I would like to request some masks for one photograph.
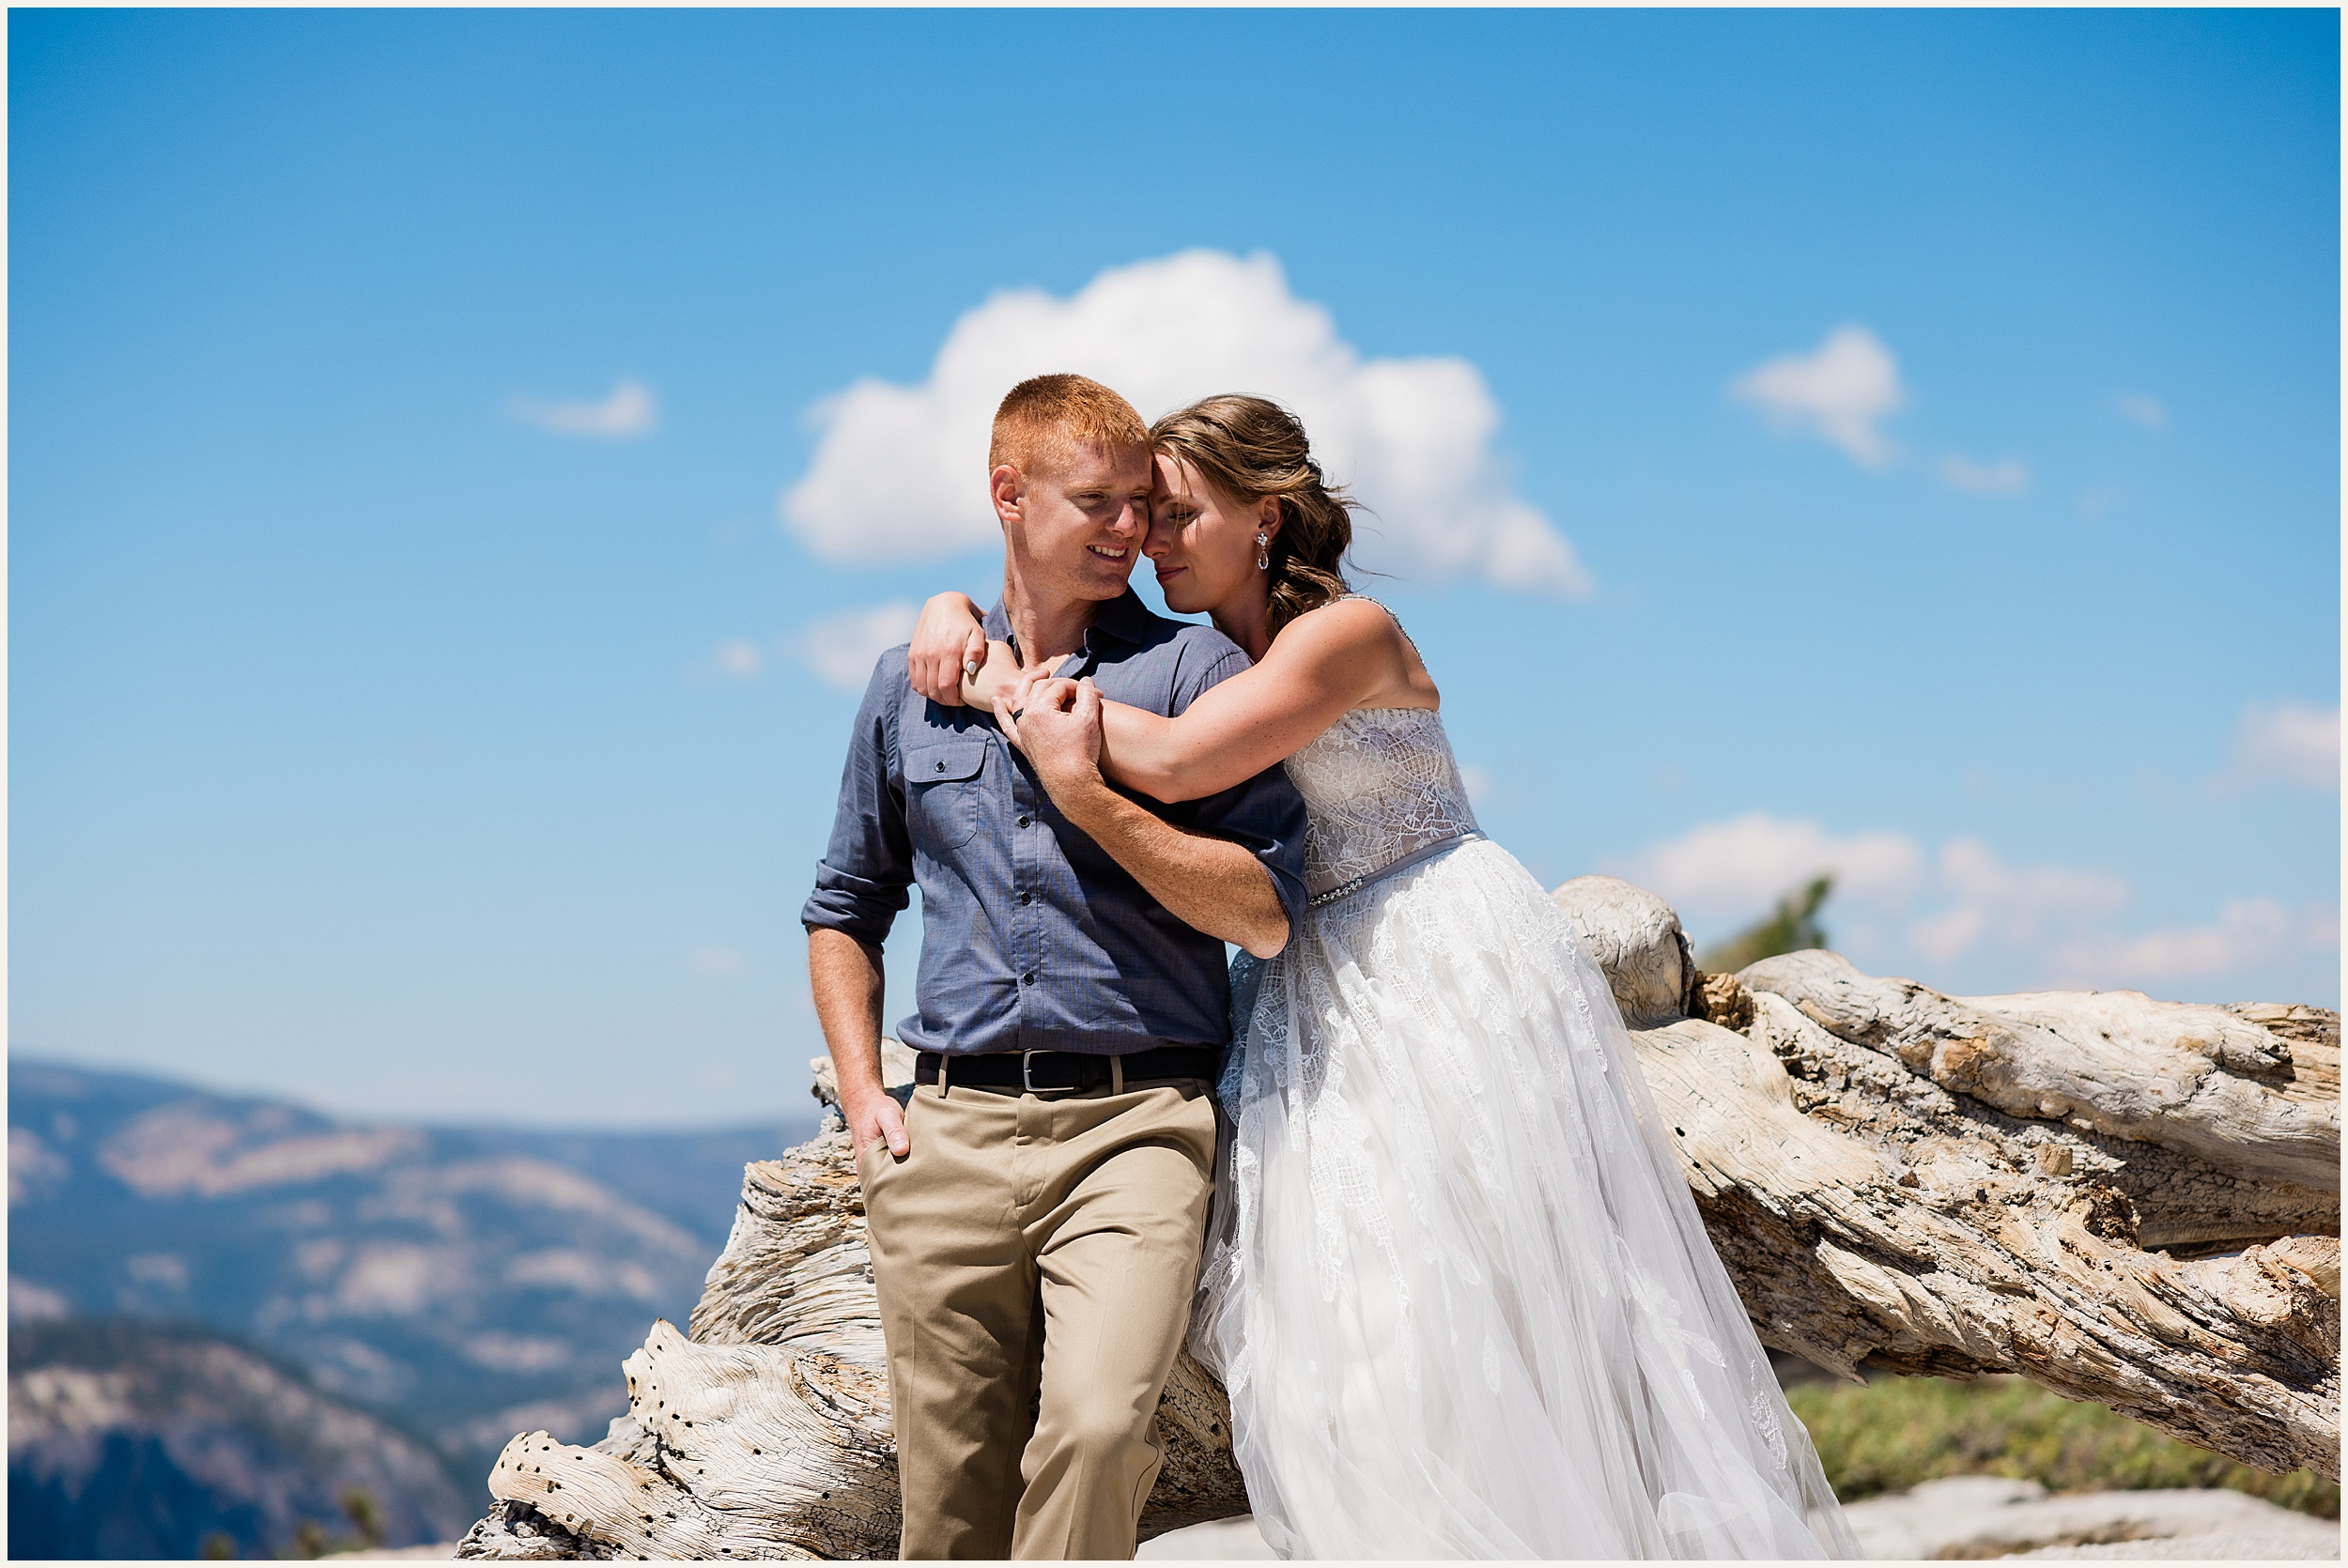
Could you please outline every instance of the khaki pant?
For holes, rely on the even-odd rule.
[[[917,1087],[906,1113],[910,1154],[897,1161],[875,1141],[860,1163],[894,1413],[904,1520],[903,1559],[1131,1559],[1138,1517],[1160,1466],[1153,1414],[1184,1332],[1211,1191],[1215,1127],[1209,1086],[1192,1080],[1043,1097],[952,1086],[950,1062],[947,1087]]]

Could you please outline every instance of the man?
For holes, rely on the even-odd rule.
[[[1301,918],[1304,805],[1277,768],[1219,796],[1166,808],[1098,785],[1049,794],[986,713],[932,703],[912,693],[902,646],[881,657],[857,719],[831,840],[806,909],[813,992],[857,1154],[895,1412],[904,1558],[1131,1558],[1139,1513],[1159,1468],[1151,1418],[1184,1330],[1213,1175],[1213,1082],[1228,1031],[1225,941],[1271,957]],[[1005,589],[987,633],[1118,699],[1171,715],[1248,661],[1213,629],[1151,616],[1126,586],[1146,534],[1151,463],[1144,424],[1122,397],[1080,377],[1050,375],[1016,386],[997,410],[989,459],[991,497],[1006,539]],[[919,1053],[917,1084],[904,1112],[881,1085],[882,943],[915,880],[922,886],[924,935],[916,1003],[899,1036]]]

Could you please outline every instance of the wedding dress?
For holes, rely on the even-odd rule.
[[[1283,1558],[1808,1558],[1858,1555],[1805,1432],[1789,1411],[1664,1140],[1610,990],[1537,881],[1476,829],[1439,715],[1423,709],[1353,710],[1285,764],[1307,804],[1308,916],[1281,956],[1234,969],[1235,1047],[1220,1090],[1233,1125],[1191,1344],[1222,1373],[1232,1404],[1235,1450],[1263,1536]]]

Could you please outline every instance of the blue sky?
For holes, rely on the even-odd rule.
[[[299,1095],[348,1114],[668,1125],[800,1107],[814,1034],[796,917],[825,835],[854,695],[829,678],[929,591],[988,583],[998,559],[905,475],[963,438],[940,346],[971,344],[981,381],[1039,320],[1054,351],[1134,367],[1136,398],[1244,362],[1304,407],[1386,502],[1364,551],[1431,661],[1487,825],[1546,882],[1612,869],[1674,897],[1700,940],[1726,933],[1813,869],[1843,873],[1826,923],[1855,961],[1956,992],[2124,984],[2180,998],[2339,1001],[2339,28],[2335,12],[17,12],[10,13],[11,1048]],[[1254,280],[1233,361],[1091,341],[1124,299],[1179,328]],[[1572,570],[1511,570],[1475,543],[1508,516]],[[819,469],[867,482],[872,513],[782,504]],[[1399,425],[1364,424],[1371,384],[1404,386]],[[901,475],[850,438],[920,445]],[[1496,423],[1438,441],[1472,404]]]

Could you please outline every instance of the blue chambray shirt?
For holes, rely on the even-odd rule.
[[[898,1038],[915,1049],[956,1054],[1043,1049],[1114,1055],[1166,1044],[1223,1045],[1230,1036],[1225,945],[1174,917],[1052,803],[1028,762],[1000,734],[992,714],[933,703],[911,691],[905,645],[881,655],[856,719],[830,840],[801,920],[881,944],[917,880],[923,893],[923,941],[914,1013],[898,1024]],[[1170,715],[1250,663],[1243,651],[1213,628],[1153,616],[1131,591],[1099,609],[1080,651],[1059,672],[1091,678],[1105,698]],[[1305,806],[1277,765],[1221,794],[1172,806],[1133,796],[1169,823],[1242,843],[1268,869],[1295,933],[1306,906],[1302,871]],[[1008,641],[1009,623],[999,604],[985,619],[988,637]]]

